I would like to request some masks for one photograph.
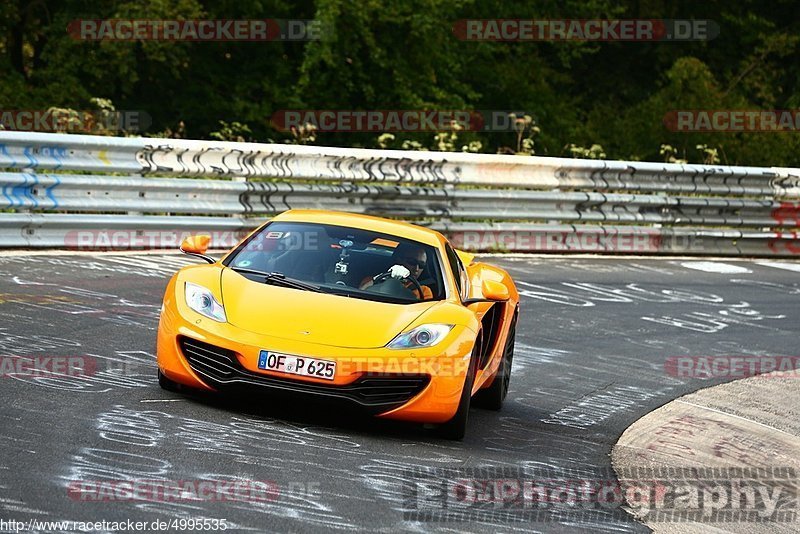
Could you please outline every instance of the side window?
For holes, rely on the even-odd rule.
[[[454,276],[459,294],[462,298],[465,298],[465,288],[467,281],[466,273],[462,264],[456,253],[449,244],[446,244],[446,250],[447,258]]]

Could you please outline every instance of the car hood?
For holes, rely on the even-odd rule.
[[[223,269],[221,277],[221,284],[223,303],[228,322],[236,327],[252,332],[299,341],[350,348],[375,348],[384,346],[413,321],[436,303],[432,301],[409,304],[394,304],[282,287],[254,281],[229,269]]]

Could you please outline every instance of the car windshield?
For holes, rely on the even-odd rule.
[[[226,266],[255,281],[270,282],[266,275],[274,273],[286,279],[310,283],[321,291],[356,298],[406,304],[427,300],[441,300],[445,294],[439,255],[434,247],[411,240],[367,230],[326,224],[287,222],[272,222],[241,244],[224,262]]]

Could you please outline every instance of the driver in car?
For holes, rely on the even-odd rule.
[[[428,300],[433,298],[432,289],[428,286],[419,284],[422,290],[422,296],[416,288],[416,284],[410,281],[410,277],[417,281],[426,266],[427,258],[425,250],[417,246],[405,243],[400,243],[393,252],[392,257],[396,263],[390,268],[388,272],[392,277],[401,281],[405,287],[411,291],[417,299],[424,300]],[[364,289],[368,288],[374,284],[374,278],[368,276],[361,281],[360,289]]]

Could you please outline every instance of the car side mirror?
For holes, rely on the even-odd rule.
[[[201,254],[205,254],[209,246],[211,237],[205,234],[203,235],[189,236],[184,239],[180,247],[180,250],[185,253]]]
[[[202,234],[200,235],[186,237],[181,244],[180,249],[184,253],[202,258],[210,263],[215,263],[215,259],[205,255],[210,243],[211,237],[210,235]]]
[[[503,284],[499,282],[488,280],[483,280],[481,287],[483,296],[479,298],[472,298],[462,301],[463,306],[468,306],[476,303],[487,302],[498,302],[507,301],[510,297],[507,287]]]
[[[482,292],[484,299],[492,301],[507,301],[510,297],[508,289],[503,283],[490,280],[484,280],[482,283]]]

